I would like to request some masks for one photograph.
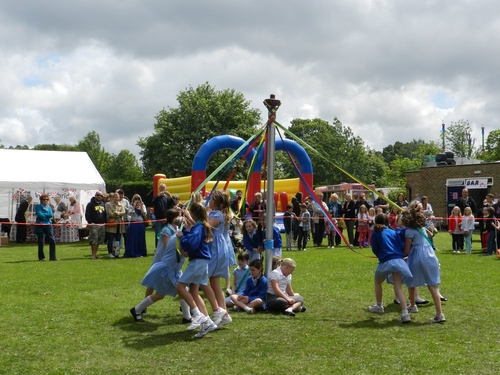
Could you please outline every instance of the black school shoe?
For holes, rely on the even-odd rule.
[[[146,322],[142,318],[141,314],[137,314],[135,311],[135,307],[134,307],[130,309],[130,312],[133,317],[136,323],[137,322]]]
[[[293,317],[295,316],[295,313],[292,311],[283,311],[283,315],[285,315]]]

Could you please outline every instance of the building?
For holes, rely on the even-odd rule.
[[[417,171],[411,171],[406,173],[406,178],[407,196],[413,199],[417,194],[421,196],[427,196],[430,204],[431,204],[436,217],[448,217],[455,201],[460,198],[462,189],[466,186],[469,190],[469,194],[480,208],[487,193],[493,193],[498,199],[498,192],[500,192],[500,162],[493,163],[482,163],[424,167]]]

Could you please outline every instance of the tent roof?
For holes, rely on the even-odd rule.
[[[101,176],[86,152],[56,151],[22,150],[16,150],[0,149],[0,188],[46,189],[52,189],[71,188],[79,190],[105,190],[105,183]]]

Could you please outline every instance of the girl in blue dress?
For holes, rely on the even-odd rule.
[[[211,258],[208,263],[208,268],[209,284],[215,296],[216,300],[215,304],[210,301],[213,309],[213,318],[214,322],[219,328],[227,324],[231,323],[232,319],[225,309],[226,305],[225,296],[220,283],[221,278],[227,279],[229,270],[229,252],[225,236],[225,227],[229,227],[230,221],[229,207],[230,203],[228,195],[223,190],[217,190],[212,193],[211,199],[208,204],[209,209],[208,218],[209,224],[212,228],[213,239],[209,246],[211,254]]]
[[[180,278],[176,288],[178,294],[190,306],[192,318],[191,323],[187,330],[193,330],[201,326],[200,331],[194,336],[198,339],[210,332],[217,329],[217,325],[210,319],[204,302],[199,293],[200,287],[207,298],[213,304],[217,304],[213,291],[208,285],[208,263],[211,258],[209,244],[212,240],[212,229],[208,222],[207,213],[203,205],[194,202],[189,208],[189,213],[185,212],[184,222],[187,228],[177,232],[176,236],[180,238],[181,254],[185,257],[189,257],[189,263]]]
[[[164,226],[161,232],[152,266],[143,279],[141,283],[147,288],[145,299],[130,311],[136,322],[144,322],[142,315],[148,307],[162,299],[167,295],[174,297],[177,295],[176,287],[182,274],[181,270],[185,260],[183,255],[176,248],[176,243],[177,239],[176,235],[181,211],[174,209],[168,211],[166,217],[168,224]],[[181,298],[181,306],[183,309],[183,317],[191,319],[188,305]]]
[[[441,301],[441,297],[439,292],[440,276],[439,263],[425,230],[425,215],[415,206],[413,206],[402,212],[401,219],[403,224],[406,228],[405,235],[405,254],[408,255],[407,264],[413,276],[407,281],[410,297],[410,308],[415,306],[416,290],[415,288],[422,285],[427,285],[434,301],[436,312],[435,316],[431,320],[432,323],[440,323],[445,322],[445,317],[442,312]]]

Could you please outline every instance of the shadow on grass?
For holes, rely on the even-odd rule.
[[[361,321],[359,321],[347,324],[348,323],[340,323],[338,326],[341,328],[352,329],[350,328],[367,329],[374,329],[372,328],[386,329],[387,327],[404,326],[421,326],[428,325],[431,323],[417,322],[412,320],[412,322],[405,324],[400,323],[396,318],[388,321],[387,320],[381,321],[374,316]]]

